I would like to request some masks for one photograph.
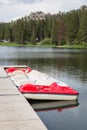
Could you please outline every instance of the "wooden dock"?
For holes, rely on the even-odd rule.
[[[4,66],[0,66],[0,130],[47,130],[47,129],[43,123],[35,112],[31,106],[24,97],[18,90],[12,82],[5,71],[3,67]]]

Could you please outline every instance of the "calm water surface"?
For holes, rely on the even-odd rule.
[[[46,102],[47,101],[41,102],[32,102],[31,100],[31,103],[33,107],[36,111],[37,113],[48,129],[49,130],[87,130],[87,50],[81,49],[83,50],[77,49],[67,49],[47,48],[40,48],[34,47],[36,48],[28,47],[0,47],[0,65],[27,65],[34,69],[37,69],[50,75],[66,83],[72,87],[73,88],[79,91],[80,94],[78,98],[78,101],[74,102],[63,102],[53,101],[55,102],[50,101]]]

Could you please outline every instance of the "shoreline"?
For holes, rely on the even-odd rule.
[[[51,47],[65,49],[87,49],[87,46],[83,45],[75,45],[77,44],[71,45],[60,45],[62,46],[58,45],[60,46],[52,45],[43,45],[39,44],[38,46],[38,44],[36,45],[30,44],[32,43],[23,45],[22,44],[14,43],[8,43],[0,42],[0,46],[4,46],[13,47],[49,47],[47,48]]]

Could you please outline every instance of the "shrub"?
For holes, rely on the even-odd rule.
[[[51,45],[52,43],[52,42],[51,38],[46,38],[41,41],[41,45]]]

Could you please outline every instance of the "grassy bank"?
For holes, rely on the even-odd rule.
[[[19,46],[20,44],[8,42],[7,43],[3,42],[0,42],[0,46]]]
[[[78,49],[76,48],[81,49],[81,48],[84,49],[84,48],[87,49],[87,44],[86,43],[84,44],[76,45],[78,44],[70,45],[65,45],[57,46],[50,44],[44,44],[46,45],[40,44],[35,45],[31,43],[29,43],[24,45],[16,43],[6,42],[8,43],[2,42],[0,42],[0,46],[26,46],[30,47],[28,46],[33,47],[37,47],[35,46],[40,47],[54,47],[63,48],[67,48]]]
[[[56,46],[59,48],[64,48],[77,49],[87,49],[87,46],[83,45],[65,45],[61,46]]]
[[[5,43],[4,42],[0,42],[0,46],[26,46],[30,47],[28,46],[33,47],[37,47],[35,46],[40,47],[57,47],[55,45],[49,44],[44,45],[42,44],[37,43],[36,45],[32,43],[23,44],[13,43],[9,42]]]

